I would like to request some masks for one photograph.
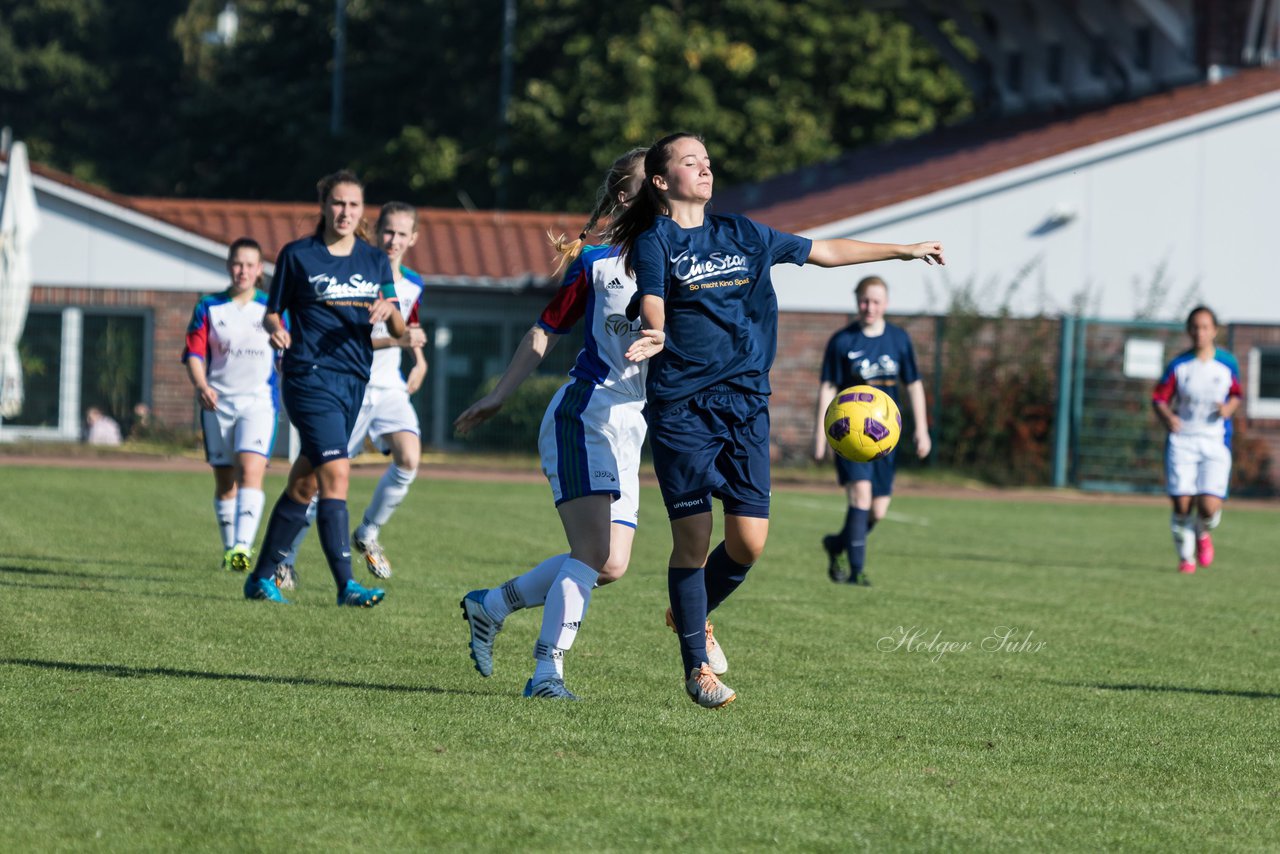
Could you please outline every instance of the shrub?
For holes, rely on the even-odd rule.
[[[500,411],[489,420],[462,438],[476,447],[527,452],[536,449],[539,430],[546,407],[565,380],[564,375],[535,375],[530,377],[509,397]],[[477,392],[476,399],[490,392],[496,385],[499,377],[495,376],[485,381]]]

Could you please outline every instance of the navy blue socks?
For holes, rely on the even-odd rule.
[[[703,568],[682,568],[670,567],[668,571],[668,585],[671,608],[679,639],[684,676],[708,661],[706,652],[705,629],[708,596],[705,579],[706,574]]]
[[[316,525],[322,549],[328,562],[338,590],[342,591],[347,581],[352,579],[350,552],[349,515],[346,501],[342,499],[329,499],[321,498],[317,506]]]
[[[728,555],[723,540],[708,557],[705,567],[706,611],[711,612],[724,601],[744,580],[752,565],[739,564]]]
[[[855,578],[862,573],[864,567],[866,550],[866,540],[869,528],[869,520],[870,512],[865,509],[850,507],[847,512],[846,523],[844,531],[846,550],[850,568],[851,578]]]
[[[266,530],[253,577],[262,580],[273,579],[277,565],[289,554],[293,542],[299,531],[305,527],[308,504],[301,504],[293,500],[287,493],[283,493],[277,501],[272,511]]]

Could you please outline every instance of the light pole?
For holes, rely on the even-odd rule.
[[[346,0],[335,0],[335,26],[331,102],[331,113],[330,130],[331,136],[337,136],[341,133],[343,120],[342,112],[346,45],[346,17],[345,12]]]
[[[510,166],[508,157],[510,122],[509,113],[509,104],[511,92],[514,60],[514,41],[516,21],[516,0],[505,0],[500,80],[499,107],[499,131],[497,143],[498,168],[495,192],[495,207],[500,211],[506,206],[507,184],[510,174]]]

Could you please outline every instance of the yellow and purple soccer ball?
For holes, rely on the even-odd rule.
[[[858,385],[840,391],[827,408],[824,420],[824,429],[828,442],[834,451],[842,457],[853,462],[868,462],[889,454],[896,446],[900,438],[902,424],[900,411],[894,400],[880,389],[866,385]]]

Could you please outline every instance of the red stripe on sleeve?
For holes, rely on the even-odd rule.
[[[541,324],[559,334],[564,334],[582,317],[585,311],[590,284],[587,266],[581,263],[579,258],[572,266],[561,288],[544,309],[540,317]]]
[[[1156,385],[1152,398],[1153,402],[1158,402],[1169,403],[1175,395],[1177,383],[1175,372],[1171,370],[1166,372],[1165,377]]]

